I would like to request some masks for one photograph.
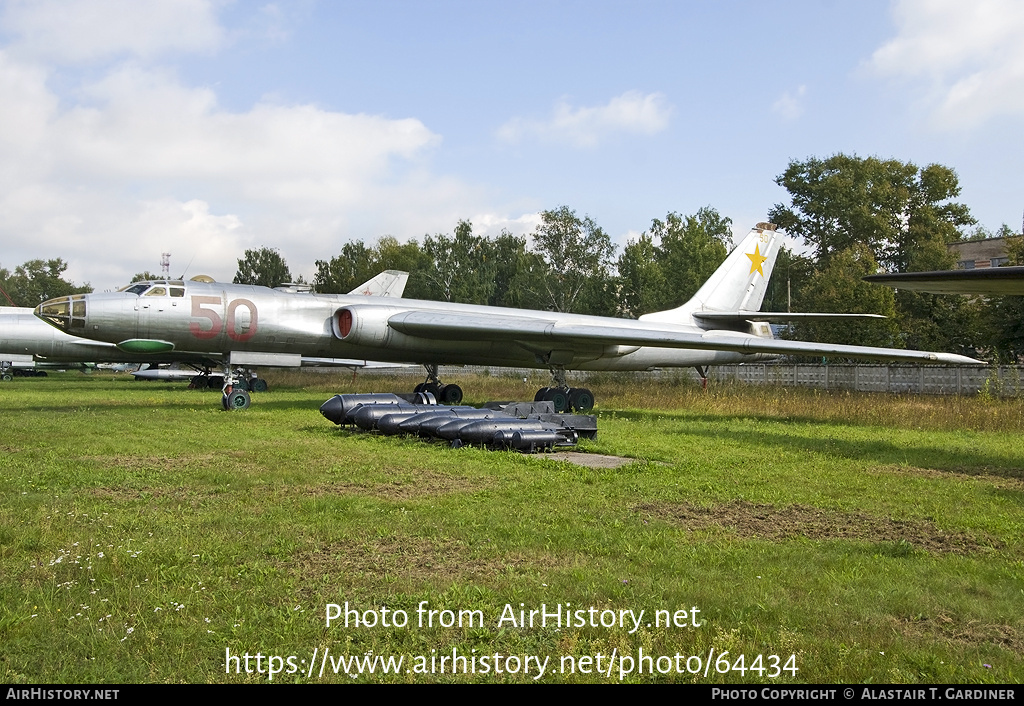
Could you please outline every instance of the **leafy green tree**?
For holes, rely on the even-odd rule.
[[[165,277],[152,273],[147,270],[147,271],[140,272],[135,274],[129,282],[132,283],[142,281],[149,281],[162,279],[166,279]]]
[[[452,237],[442,234],[424,237],[423,251],[433,265],[423,273],[433,289],[432,299],[479,304],[487,303],[494,288],[494,261],[487,258],[486,239],[472,234],[472,223],[467,220],[459,220]]]
[[[334,257],[329,260],[316,260],[317,271],[313,281],[313,285],[317,292],[327,293],[345,294],[377,274],[377,254],[375,250],[367,247],[362,241],[351,241],[343,244],[340,255]]]
[[[546,305],[556,311],[587,312],[587,304],[596,305],[595,301],[586,302],[583,296],[585,289],[592,295],[605,289],[603,280],[611,280],[610,266],[616,249],[607,233],[588,216],[581,218],[565,205],[555,209],[541,212],[541,223],[535,230],[533,236],[535,250],[543,259],[547,267],[547,272],[543,279],[543,288]]]
[[[776,205],[769,215],[770,220],[814,247],[816,260],[824,267],[832,256],[857,244],[867,245],[882,268],[889,271],[915,271],[942,268],[954,264],[945,246],[962,237],[963,228],[976,222],[965,205],[952,201],[961,191],[954,170],[935,164],[920,169],[912,163],[838,154],[826,159],[813,158],[791,162],[785,172],[775,180],[790,193],[791,206]]]
[[[658,260],[657,248],[650,233],[645,231],[636,241],[628,241],[618,261],[617,267],[621,289],[621,312],[626,316],[634,318],[659,309],[665,301],[666,284],[664,271]]]
[[[803,297],[803,292],[816,269],[814,259],[796,254],[788,248],[784,246],[780,248],[772,276],[769,281],[762,307],[762,311],[781,312],[798,312],[810,310]]]
[[[956,260],[947,245],[962,238],[966,227],[976,222],[965,205],[954,201],[961,191],[955,171],[936,163],[920,169],[912,163],[838,154],[826,159],[813,158],[800,162],[794,160],[776,181],[790,193],[791,206],[776,205],[768,217],[788,232],[803,239],[814,248],[817,269],[828,271],[833,258],[864,245],[882,270],[902,272],[951,269]],[[938,298],[933,295],[901,291],[896,298],[896,322],[902,334],[897,344],[936,350],[959,351],[966,346],[965,336],[979,330],[978,309],[966,298]]]
[[[544,307],[543,288],[543,278],[546,271],[545,263],[540,255],[528,250],[525,237],[517,237],[504,228],[497,238],[484,240],[484,252],[483,256],[493,279],[494,286],[486,303],[493,306],[539,309]]]
[[[657,250],[657,258],[665,280],[664,297],[657,309],[665,309],[679,306],[690,299],[726,258],[731,242],[732,219],[720,215],[713,207],[702,207],[695,215],[681,216],[675,212],[667,214],[664,221],[654,219],[649,233],[660,241]]]
[[[429,299],[431,292],[430,287],[425,274],[432,266],[430,259],[423,251],[417,240],[412,239],[405,243],[401,243],[392,236],[387,235],[380,238],[375,248],[377,269],[371,276],[388,269],[406,271],[410,275],[405,292],[406,298],[423,299]]]
[[[284,259],[276,249],[263,247],[256,250],[246,250],[243,258],[238,260],[238,268],[232,282],[239,284],[257,285],[267,287],[275,287],[293,280],[290,271]]]
[[[45,260],[40,259],[32,260],[16,267],[13,273],[5,269],[0,269],[0,287],[14,303],[15,306],[36,306],[41,302],[52,298],[74,294],[92,292],[92,287],[87,283],[80,286],[67,281],[62,276],[68,266],[61,258]]]
[[[410,298],[429,298],[431,291],[423,273],[430,267],[430,261],[415,239],[403,244],[391,235],[381,237],[373,247],[368,247],[361,241],[351,241],[344,244],[339,255],[327,260],[316,260],[317,271],[313,279],[314,288],[319,292],[345,294],[385,270],[398,270],[408,272],[410,276],[404,295]]]
[[[804,288],[802,299],[808,309],[816,312],[881,314],[890,318],[884,320],[858,319],[805,321],[796,326],[795,338],[831,343],[902,348],[897,322],[892,318],[895,312],[894,292],[890,289],[863,282],[863,277],[877,272],[877,265],[870,250],[866,245],[858,243],[833,255],[826,267],[814,272]]]

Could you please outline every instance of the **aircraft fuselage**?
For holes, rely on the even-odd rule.
[[[706,365],[757,360],[766,356],[723,351],[598,344],[548,347],[534,342],[516,342],[503,339],[477,340],[444,340],[408,335],[388,325],[390,316],[413,311],[486,317],[533,317],[559,325],[637,326],[634,320],[396,298],[351,296],[284,292],[262,287],[221,283],[179,282],[138,283],[134,291],[77,295],[44,303],[36,310],[39,316],[69,333],[114,345],[133,352],[189,352],[213,359],[243,352],[324,358],[353,358],[395,362],[484,365],[548,368],[552,365],[581,370],[644,370],[656,367]],[[697,325],[662,324],[657,329],[701,334],[707,330]],[[766,324],[748,324],[742,333],[771,337]],[[343,336],[345,311],[358,336]]]

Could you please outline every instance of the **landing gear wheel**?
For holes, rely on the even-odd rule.
[[[573,411],[580,412],[588,412],[592,410],[595,403],[595,399],[593,394],[588,388],[571,388],[569,391],[569,404]]]
[[[560,388],[549,388],[546,393],[544,399],[553,403],[555,413],[560,413],[568,411],[569,407],[569,398],[568,391]]]
[[[251,383],[251,390],[255,392],[266,392],[268,389],[268,385],[265,379],[259,378],[255,378]]]
[[[546,396],[548,392],[551,388],[549,387],[542,387],[536,392],[534,402],[546,400]]]
[[[2,373],[4,374],[0,375],[0,380],[5,381],[3,382],[8,382],[13,380],[13,376],[9,373]]]
[[[251,403],[250,397],[247,391],[236,388],[229,393],[225,394],[222,398],[222,404],[225,410],[232,411],[248,409]]]
[[[435,400],[440,399],[441,391],[441,386],[436,383],[432,382],[423,383],[423,388],[420,392],[432,394]]]
[[[207,377],[207,384],[210,389],[222,389],[224,385],[225,381],[223,376],[219,375],[212,375]]]
[[[458,385],[452,384],[448,384],[440,387],[440,395],[437,400],[442,404],[447,405],[458,405],[463,400],[463,391]]]

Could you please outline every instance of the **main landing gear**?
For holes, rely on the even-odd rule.
[[[697,372],[701,379],[702,390],[707,391],[709,366],[694,366]]]
[[[556,413],[561,413],[569,410],[586,413],[593,409],[595,402],[594,394],[588,388],[572,388],[567,385],[565,370],[561,368],[551,368],[554,386],[540,388],[535,395],[535,401],[549,401],[553,403]]]
[[[431,394],[436,402],[443,405],[458,405],[463,400],[463,391],[460,386],[453,384],[443,384],[438,377],[438,364],[424,364],[427,374],[427,380],[414,388],[414,394]]]

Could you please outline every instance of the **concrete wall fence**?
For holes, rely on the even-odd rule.
[[[734,382],[846,390],[943,395],[974,395],[982,393],[1003,397],[1020,396],[1024,390],[1024,365],[977,367],[901,365],[756,363],[712,367],[708,378],[717,382]]]
[[[1024,395],[1024,365],[1008,366],[979,366],[975,367],[855,364],[795,364],[780,362],[712,366],[708,374],[712,383],[796,386],[829,390],[847,390],[912,394],[949,395],[967,395],[988,394],[994,397],[1014,397]],[[478,373],[500,376],[523,377],[540,386],[550,384],[547,370],[536,369],[471,366],[441,366],[439,373],[443,380],[457,382],[459,375]],[[634,378],[659,380],[676,379],[683,375],[699,383],[699,377],[693,368],[667,368],[646,372],[609,372],[589,373],[577,371],[571,374],[570,384],[582,386],[588,377]],[[422,381],[425,376],[420,366],[366,370],[366,374],[409,377]],[[313,369],[332,373],[332,368]]]

